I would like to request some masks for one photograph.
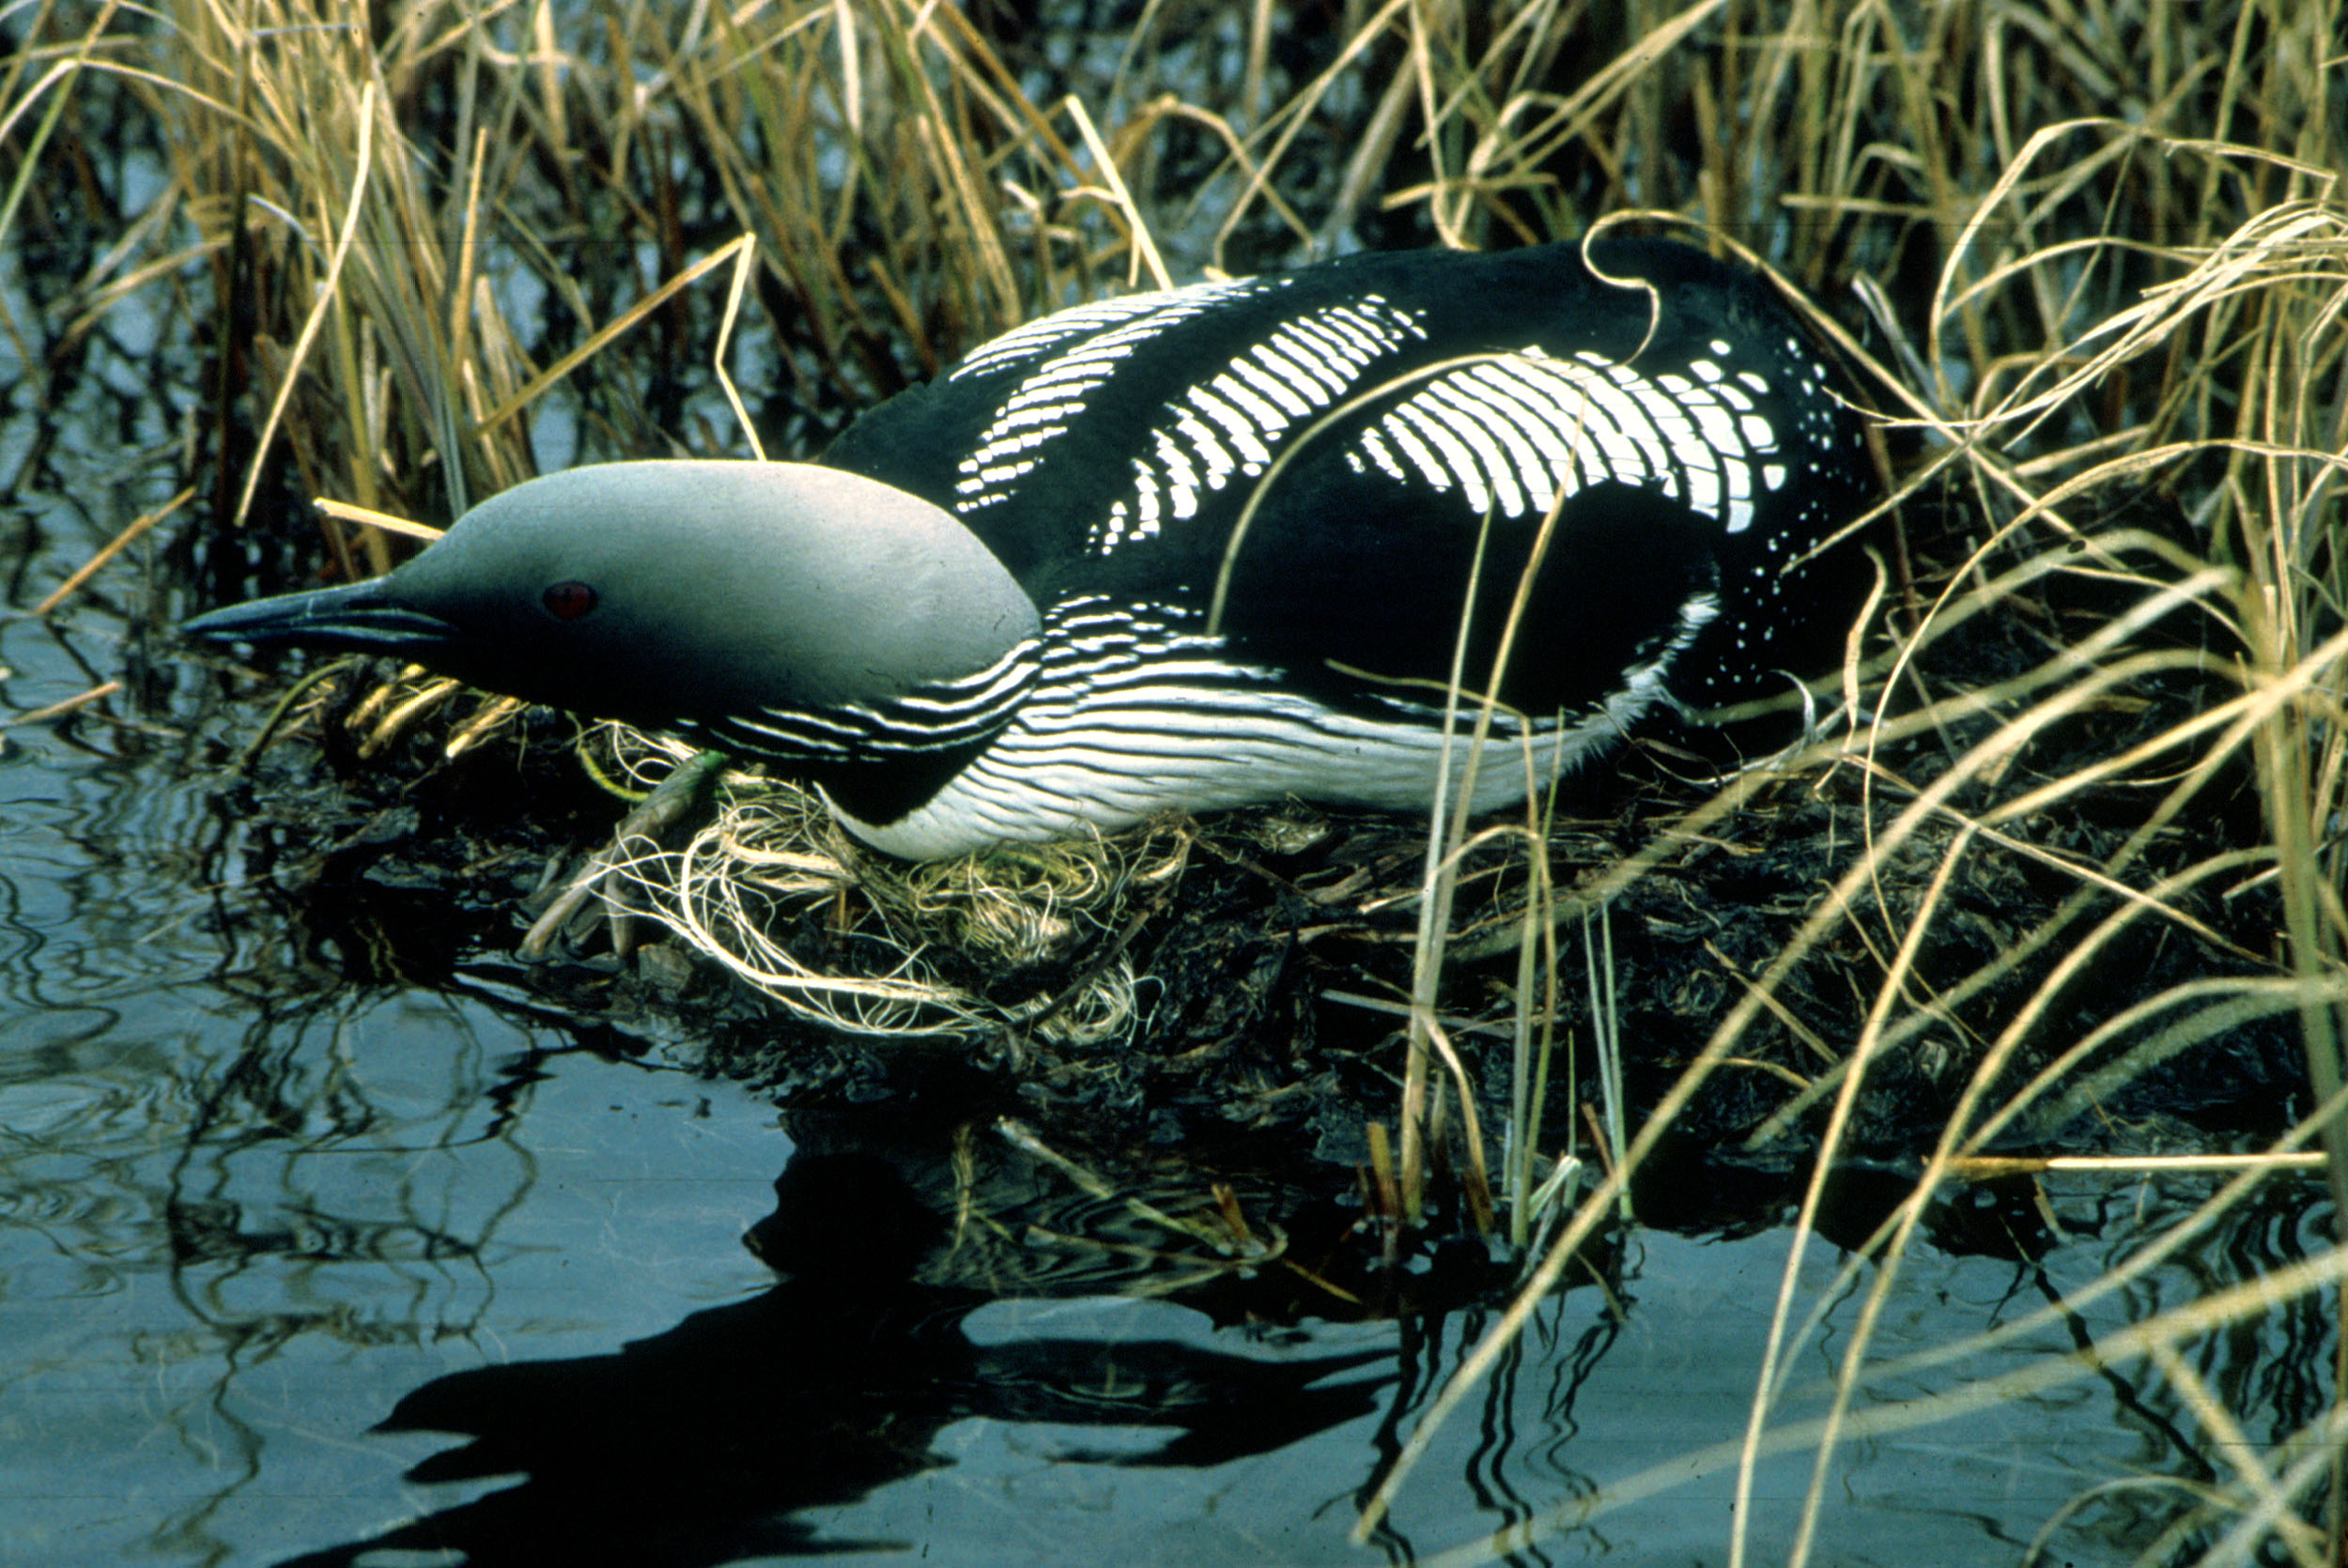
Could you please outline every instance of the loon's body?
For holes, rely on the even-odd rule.
[[[219,611],[190,623],[197,635],[394,652],[497,690],[677,732],[817,781],[853,832],[884,851],[918,858],[1297,794],[1332,803],[1420,808],[1433,796],[1462,612],[1469,616],[1461,684],[1483,691],[1535,544],[1556,510],[1515,632],[1474,804],[1497,807],[1607,745],[1659,702],[1703,708],[1760,691],[1848,618],[1838,561],[1808,553],[1862,510],[1870,489],[1861,425],[1792,317],[1757,279],[1678,245],[1626,240],[1580,249],[1380,254],[1065,310],[982,346],[940,379],[870,412],[815,465],[668,462],[589,467],[529,483],[478,506],[426,552],[383,579]]]

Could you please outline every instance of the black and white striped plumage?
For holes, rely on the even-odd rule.
[[[1758,692],[1848,622],[1840,561],[1795,563],[1864,507],[1871,478],[1859,418],[1831,392],[1834,374],[1759,279],[1676,244],[1630,241],[1593,246],[1601,284],[1571,245],[1501,253],[1368,254],[1289,273],[1139,296],[1059,313],[982,346],[942,378],[867,415],[823,459],[937,502],[978,534],[1047,614],[1038,684],[997,741],[893,837],[919,853],[931,818],[1012,838],[1127,821],[1169,804],[1205,809],[1284,793],[1397,808],[1429,798],[1443,699],[1479,531],[1491,517],[1465,670],[1472,690],[1487,684],[1500,627],[1547,511],[1566,496],[1498,695],[1568,767],[1662,699],[1700,708]],[[1507,723],[1479,775],[1479,806],[1495,807],[1523,792],[1522,745]],[[1214,639],[1206,616],[1235,526],[1253,499]]]
[[[1105,301],[1052,315],[981,346],[946,376],[868,414],[815,467],[656,463],[572,470],[497,497],[401,572],[293,615],[286,599],[202,617],[200,634],[394,649],[496,688],[674,730],[814,777],[858,836],[889,852],[921,857],[1288,795],[1392,807],[1424,807],[1435,790],[1445,682],[1467,608],[1466,685],[1486,685],[1503,623],[1548,514],[1559,508],[1498,693],[1505,710],[1475,790],[1486,808],[1523,794],[1527,727],[1537,776],[1578,762],[1660,701],[1704,708],[1773,685],[1849,615],[1838,558],[1801,559],[1863,508],[1870,488],[1861,424],[1794,319],[1757,279],[1677,245],[1625,240],[1590,247],[1601,282],[1575,248],[1364,255],[1292,272]]]

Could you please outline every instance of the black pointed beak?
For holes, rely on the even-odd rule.
[[[294,646],[399,655],[414,659],[458,638],[457,629],[442,619],[393,601],[383,587],[383,578],[273,597],[212,610],[184,623],[179,629],[183,635],[214,642],[245,642],[259,646]]]

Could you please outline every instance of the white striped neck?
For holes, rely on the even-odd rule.
[[[1455,711],[1447,744],[1442,708],[1406,699],[1372,699],[1338,709],[1297,691],[1277,672],[1228,660],[1219,639],[1182,635],[1145,617],[1121,639],[1110,630],[1116,614],[1086,604],[1048,620],[1043,669],[1012,720],[917,807],[882,821],[861,816],[827,792],[837,818],[859,841],[903,859],[938,859],[1004,842],[1038,842],[1092,832],[1115,832],[1172,809],[1198,814],[1295,797],[1397,811],[1427,810],[1445,772],[1455,795],[1475,765],[1471,810],[1488,812],[1524,798],[1613,747],[1634,722],[1668,697],[1661,675],[1717,613],[1717,601],[1702,595],[1684,607],[1674,634],[1592,710],[1532,725],[1499,715],[1480,749],[1471,744],[1477,715],[1472,704]]]

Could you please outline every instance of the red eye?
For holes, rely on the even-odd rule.
[[[545,591],[542,601],[548,612],[558,621],[568,622],[582,618],[595,608],[598,601],[595,591],[588,584],[578,581],[564,581],[551,586]]]

